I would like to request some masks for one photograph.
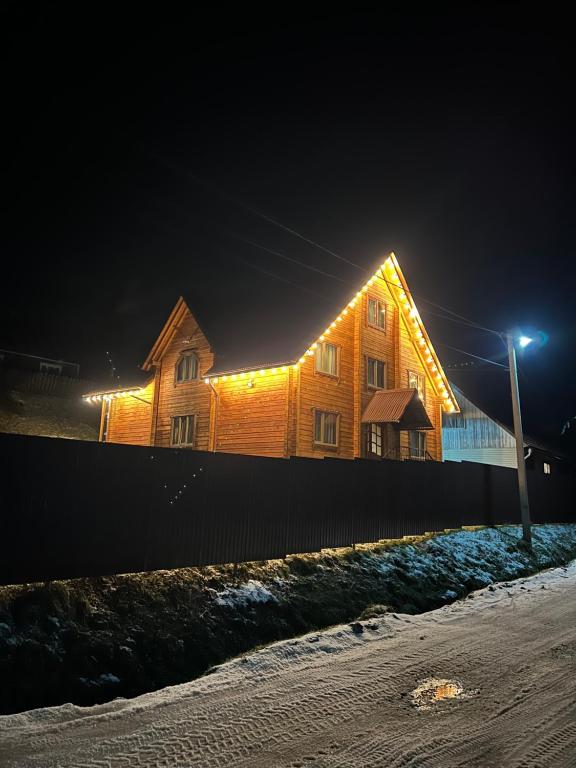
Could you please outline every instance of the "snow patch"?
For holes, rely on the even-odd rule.
[[[230,587],[217,593],[215,601],[216,604],[229,607],[234,607],[238,605],[246,605],[250,603],[264,603],[277,600],[270,590],[263,585],[260,581],[250,580],[238,587]]]

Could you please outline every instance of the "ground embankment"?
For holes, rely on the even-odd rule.
[[[528,553],[521,545],[518,527],[489,528],[383,542],[350,549],[289,557],[285,560],[209,568],[188,569],[0,588],[0,714],[68,702],[87,705],[121,696],[128,697],[194,678],[222,661],[262,644],[348,621],[392,611],[416,615],[462,598],[473,590],[567,562],[576,557],[576,525],[534,526],[534,550]]]

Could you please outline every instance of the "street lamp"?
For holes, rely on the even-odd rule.
[[[518,481],[523,535],[523,539],[527,546],[531,549],[531,528],[528,493],[524,449],[518,380],[514,336],[510,331],[507,335],[507,342],[513,411],[513,417],[516,448]],[[517,340],[520,347],[525,348],[531,343],[532,339],[526,336],[520,336]]]

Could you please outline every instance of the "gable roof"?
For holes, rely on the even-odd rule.
[[[465,392],[461,386],[456,384],[451,379],[451,386],[457,398],[461,400],[466,401],[479,411],[488,419],[492,421],[513,438],[515,437],[513,428],[507,422],[498,418],[494,415],[493,406],[489,406],[490,393],[487,389],[486,384],[486,380],[484,379],[482,388],[478,384],[476,387],[468,385]],[[560,458],[568,458],[564,452],[545,442],[523,431],[523,443],[524,447],[539,450],[553,455]]]
[[[262,282],[258,275],[250,284],[234,282],[232,274],[210,285],[199,283],[179,298],[143,365],[144,370],[149,370],[162,356],[176,330],[188,311],[193,316],[207,338],[215,358],[206,380],[216,384],[219,377],[292,365],[297,367],[304,359],[304,355],[311,355],[316,345],[357,301],[379,279],[386,283],[408,327],[416,348],[429,374],[436,392],[442,398],[446,410],[458,411],[457,402],[415,305],[395,255],[391,253],[364,285],[353,294],[345,282],[336,288],[332,288],[330,297],[310,292],[310,300],[292,292],[270,289],[270,280]]]

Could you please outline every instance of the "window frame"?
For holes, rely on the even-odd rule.
[[[409,458],[412,460],[418,460],[422,461],[426,459],[426,432],[419,430],[408,430],[408,438]],[[414,455],[413,453],[412,442],[411,438],[412,434],[417,434],[415,435],[421,436],[422,442],[422,448],[418,447],[418,451],[422,451],[422,455]],[[419,436],[418,442],[420,442],[420,438]]]
[[[170,446],[176,448],[194,448],[196,444],[196,435],[198,415],[196,412],[191,414],[177,414],[170,417]],[[174,424],[175,420],[189,419],[193,418],[192,429],[192,441],[187,443],[174,443]]]
[[[321,342],[317,342],[317,347],[314,353],[314,372],[317,374],[335,379],[339,379],[340,367],[340,345],[328,340],[325,340]],[[318,368],[318,351],[326,345],[329,345],[335,348],[335,374]]]
[[[409,389],[416,389],[419,395],[421,400],[424,405],[426,404],[426,376],[412,369],[407,369],[407,384]],[[420,393],[420,389],[417,387],[412,387],[410,384],[410,377],[411,375],[422,381],[422,394]]]
[[[177,385],[184,384],[192,382],[196,382],[200,380],[200,362],[198,354],[195,350],[187,350],[180,353],[176,361],[174,371],[174,384]],[[196,362],[196,373],[195,377],[179,379],[179,365],[187,358],[191,358],[192,356]]]
[[[368,390],[382,390],[387,389],[387,361],[367,355],[366,358],[366,386]],[[370,361],[377,363],[381,363],[383,367],[383,385],[371,384],[369,380]]]
[[[313,408],[313,443],[314,447],[320,447],[338,451],[340,443],[340,419],[341,415],[340,412],[330,410],[326,410],[322,408]],[[335,443],[328,443],[316,440],[316,425],[317,415],[323,415],[336,416],[335,433]]]
[[[382,459],[384,455],[384,425],[379,423],[372,422],[368,426],[368,451],[370,455],[375,456]],[[378,437],[373,438],[373,431],[375,428],[380,430],[379,440],[380,444],[380,453],[372,450],[372,446],[378,443]]]
[[[374,328],[382,332],[386,333],[388,313],[388,305],[386,301],[374,295],[368,294],[366,305],[366,323],[368,327]],[[383,326],[370,321],[370,301],[375,301],[377,306],[376,309],[376,316],[379,317],[379,304],[384,309],[384,322]]]

